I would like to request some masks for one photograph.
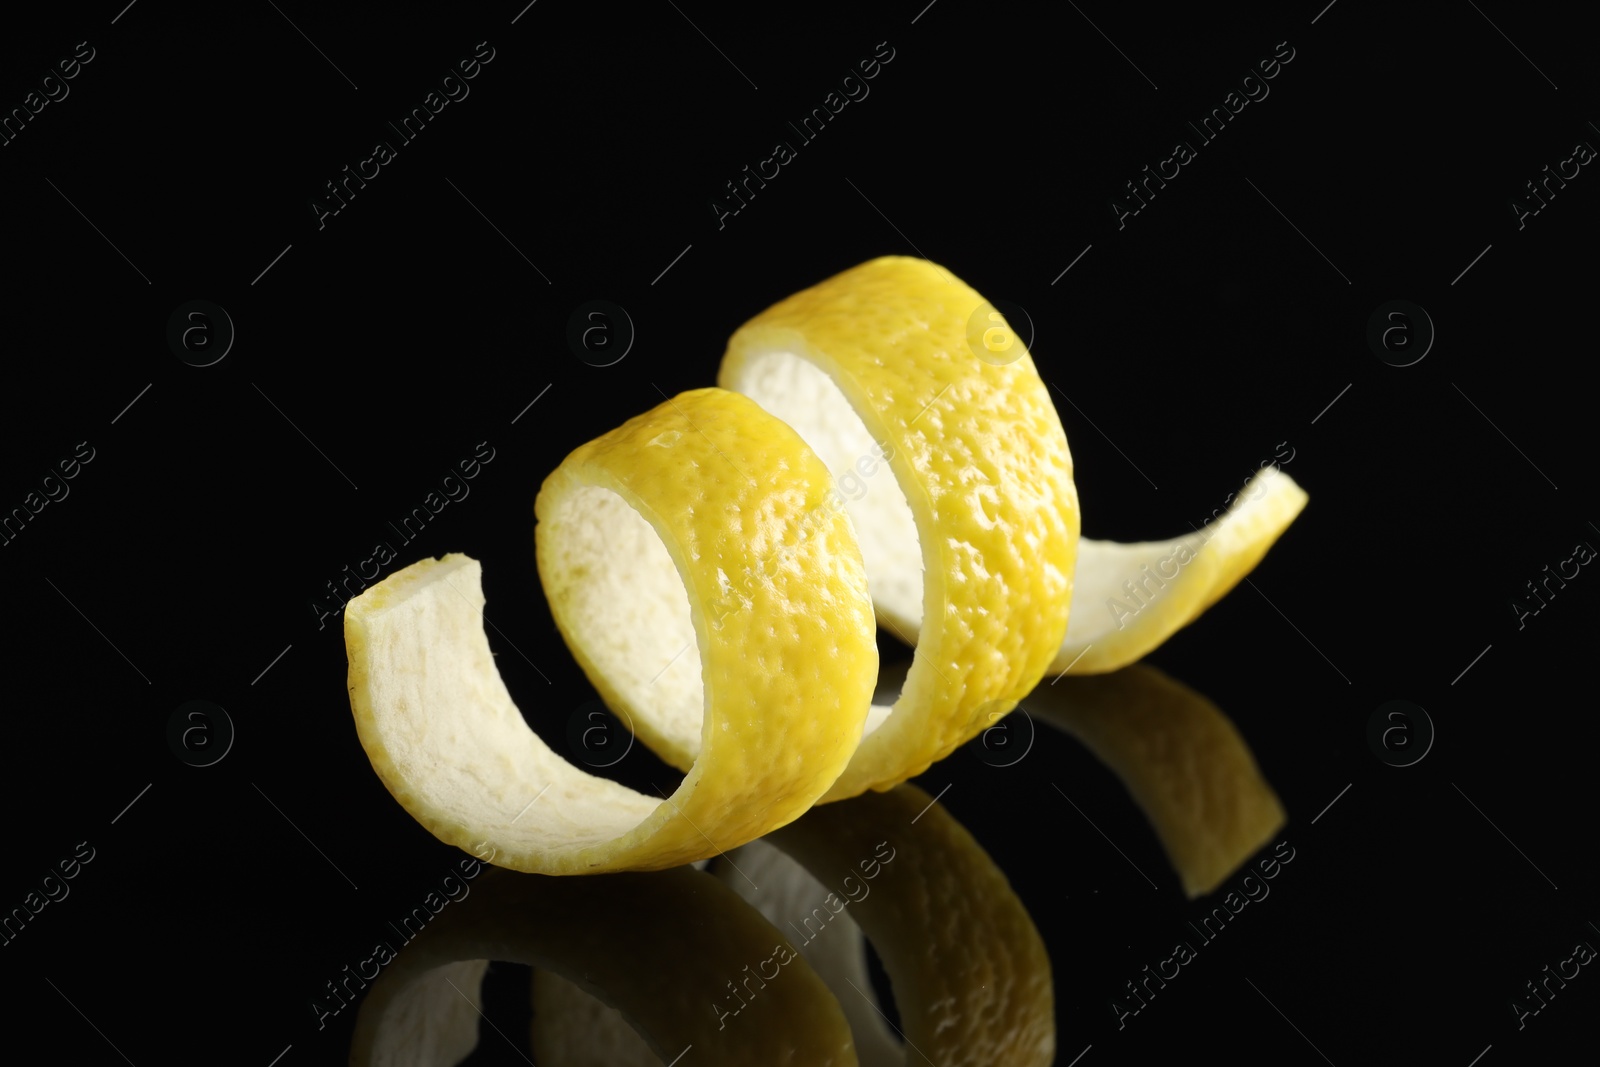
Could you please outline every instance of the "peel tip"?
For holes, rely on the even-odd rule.
[[[395,572],[351,599],[346,605],[345,614],[347,635],[353,622],[381,613],[401,603],[423,587],[458,571],[471,569],[473,576],[481,582],[481,564],[474,558],[458,551],[435,557],[425,557]]]

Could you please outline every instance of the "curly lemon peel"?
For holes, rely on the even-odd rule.
[[[769,307],[734,333],[719,372],[718,384],[750,396],[799,432],[846,487],[852,478],[866,490],[844,504],[860,540],[879,621],[917,650],[906,686],[892,709],[875,708],[859,750],[824,801],[889,788],[926,770],[1013,707],[1042,677],[1065,635],[1079,526],[1071,456],[1059,417],[1028,353],[1019,342],[1011,362],[996,365],[973,354],[967,324],[987,301],[936,264],[908,257],[882,257],[837,275]],[[882,461],[892,477],[876,475]]]
[[[972,325],[989,305],[973,290],[927,260],[883,256],[771,306],[733,335],[715,388],[686,392],[574,451],[545,482],[536,505],[538,569],[559,631],[603,699],[654,752],[688,776],[665,803],[573,768],[528,731],[497,673],[481,624],[481,571],[464,555],[415,564],[351,601],[346,610],[352,704],[362,742],[386,787],[434,835],[519,870],[558,874],[659,868],[702,859],[790,822],[813,804],[888,789],[920,773],[1003,716],[1046,675],[1106,673],[1139,658],[1196,618],[1247,574],[1305,506],[1306,494],[1278,468],[1263,469],[1220,522],[1189,537],[1130,545],[1081,539],[1072,461],[1060,420],[1028,351],[1016,340],[1002,361],[978,356]],[[894,704],[872,704],[874,618],[917,651],[910,675]]]
[[[793,431],[745,398],[717,388],[686,392],[576,450],[547,479],[536,502],[538,567],[557,627],[605,701],[653,743],[697,755],[678,791],[663,801],[589,774],[552,752],[528,727],[499,677],[484,629],[480,567],[462,554],[413,564],[349,602],[345,623],[352,704],[362,743],[381,779],[408,812],[440,839],[515,870],[552,874],[664,868],[699,860],[760,836],[804,813],[834,782],[859,743],[877,668],[872,611],[861,557],[846,518],[823,507],[832,477]],[[639,667],[649,654],[679,642],[679,674]]]

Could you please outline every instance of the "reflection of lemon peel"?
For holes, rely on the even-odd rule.
[[[439,1067],[461,1063],[477,1047],[481,1000],[481,983],[489,962],[480,958],[441,962],[409,983],[384,986],[382,982],[368,995],[358,1013],[350,1060],[351,1067]]]
[[[542,1067],[661,1067],[662,1062],[620,1012],[587,993],[577,983],[541,969],[532,974],[533,1019],[530,1028],[530,1043],[534,1062]]]
[[[1285,811],[1235,726],[1209,700],[1151,666],[1138,664],[1098,677],[1068,678],[1041,687],[1025,701],[1028,713],[1077,737],[1120,778],[1154,827],[1190,899],[1212,892],[1285,824]]]
[[[761,911],[832,990],[850,1023],[861,1067],[898,1067],[919,1063],[984,1065],[988,1067],[1048,1067],[1055,1054],[1054,998],[1048,957],[1033,922],[998,868],[969,834],[922,790],[905,785],[814,810],[769,838],[749,843],[715,863],[714,875]],[[543,1023],[543,1046],[564,1053],[547,1061],[551,1067],[649,1067],[618,1018],[568,982],[536,988],[536,1003],[560,1004],[565,1013]],[[873,942],[891,982],[906,1045],[881,1013],[865,961],[863,936]],[[732,992],[723,999],[727,1008],[738,1007]],[[742,1014],[728,1026],[747,1022]]]
[[[829,917],[825,935],[806,939],[805,930],[818,929],[818,921],[806,908],[823,905],[830,891],[790,857],[763,839],[742,846],[717,863],[716,876],[761,912],[813,968],[837,998],[852,1031],[856,1053],[862,1067],[904,1067],[908,1059],[901,1041],[879,1012],[867,967],[862,933],[846,905]],[[540,1067],[662,1067],[624,1018],[571,982],[545,972],[534,973],[533,1050]],[[736,997],[760,992],[759,984],[720,995],[717,1010],[729,1012],[729,1026],[743,1013]],[[741,971],[735,981],[751,981],[748,971]],[[756,971],[765,970],[766,959],[756,963]]]
[[[731,888],[758,909],[776,928],[791,935],[791,942],[834,992],[851,1026],[861,1067],[902,1067],[907,1055],[897,1034],[880,1013],[867,964],[862,930],[852,915],[853,895],[863,898],[872,891],[873,880],[865,880],[849,859],[840,856],[833,886],[825,886],[814,875],[765,838],[742,846],[728,855],[727,862],[718,861],[714,872]],[[831,916],[823,928],[813,909],[821,906]],[[849,872],[856,879],[848,889],[837,881]],[[834,915],[827,898],[831,892],[840,910]]]
[[[1122,543],[1082,539],[1079,544],[1071,613],[1067,634],[1049,669],[1049,673],[1095,674],[1115,670],[1138,660],[1195,619],[1248,575],[1306,505],[1308,496],[1291,477],[1273,465],[1259,470],[1227,512],[1203,531],[1163,542]]]
[[[766,839],[797,860],[841,900],[858,895],[845,907],[877,952],[891,981],[905,1039],[921,1053],[906,1052],[904,1062],[998,1065],[1002,1067],[1049,1067],[1055,1054],[1054,997],[1049,956],[1034,924],[1005,877],[975,839],[928,794],[909,784],[818,808]],[[848,929],[821,928],[815,920],[803,928],[810,940],[853,936]],[[784,901],[783,907],[805,915],[812,906],[827,909],[824,899]],[[736,889],[743,879],[729,863],[718,874]],[[846,982],[834,990],[840,998],[870,995],[870,986],[853,992]],[[877,861],[884,843],[892,852],[888,862]],[[852,871],[853,883],[845,883],[844,871]]]
[[[693,1045],[693,1063],[725,1067],[777,1064],[854,1067],[856,1061],[847,1024],[833,995],[802,959],[791,960],[784,968],[784,981],[769,983],[735,1021],[721,1027],[712,1003],[744,965],[770,954],[779,935],[758,913],[710,875],[683,869],[647,874],[624,874],[585,879],[553,879],[492,870],[474,883],[472,895],[435,919],[386,967],[361,1003],[349,1060],[354,1067],[428,1067],[457,1062],[474,1046],[479,1021],[464,999],[476,1000],[483,959],[520,963],[561,975],[624,1014],[663,1064]],[[431,1048],[411,1043],[419,1035],[434,1035]]]
[[[834,482],[795,432],[744,397],[718,388],[687,392],[574,451],[545,482],[537,503],[537,560],[554,618],[590,679],[645,739],[685,757],[690,747],[700,756],[675,794],[663,801],[586,773],[553,753],[527,726],[500,679],[484,630],[480,565],[461,554],[408,566],[349,602],[345,622],[352,704],[362,744],[387,788],[416,819],[442,840],[517,870],[556,874],[662,868],[704,858],[759,836],[803,813],[833,784],[859,742],[877,668],[872,612],[861,557],[846,517],[824,506]],[[664,448],[664,426],[685,431]]]
[[[878,617],[891,631],[917,646],[916,662],[893,714],[876,713],[851,764],[824,799],[839,799],[907,780],[987,727],[1039,682],[1064,633],[1079,514],[1066,437],[1046,387],[1020,340],[1005,366],[978,358],[968,346],[968,320],[986,302],[974,290],[928,260],[891,256],[869,261],[786,298],[748,321],[731,338],[717,381],[750,396],[797,429],[837,477],[861,542]]]

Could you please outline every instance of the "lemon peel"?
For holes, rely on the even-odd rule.
[[[1221,518],[1190,534],[1164,541],[1126,543],[1082,538],[1077,543],[1068,628],[1046,671],[1047,676],[1099,674],[1118,670],[1141,659],[1197,618],[1246,578],[1309,502],[1307,493],[1282,469],[1271,466],[1258,470]],[[916,638],[920,624],[901,601],[876,599],[879,618],[893,631]]]
[[[557,626],[603,698],[657,744],[696,745],[699,758],[671,798],[649,797],[586,772],[555,754],[528,727],[494,665],[484,626],[480,566],[462,554],[413,564],[349,602],[345,618],[350,694],[360,740],[380,778],[403,807],[438,838],[515,870],[552,874],[664,868],[702,859],[760,836],[807,811],[837,777],[859,742],[877,668],[872,612],[861,557],[844,516],[817,512],[832,478],[794,432],[744,397],[715,388],[686,392],[574,451],[547,479],[536,502],[538,567]],[[676,680],[639,673],[640,640],[682,640],[688,668]],[[750,578],[737,594],[728,591],[729,574]]]
[[[1071,613],[1067,633],[1048,670],[1050,675],[1105,673],[1127,666],[1161,645],[1174,633],[1195,620],[1250,573],[1305,507],[1309,496],[1285,471],[1270,465],[1251,477],[1223,517],[1188,535],[1160,542],[1121,543],[1083,538],[1079,543]]]
[[[980,358],[969,345],[969,321],[989,303],[950,273],[925,260],[892,255],[869,261],[778,302],[734,333],[718,374],[719,385],[748,395],[799,431],[841,482],[871,478],[865,491],[842,502],[860,539],[878,620],[917,650],[907,684],[893,709],[875,708],[859,749],[824,801],[891,787],[927,769],[1013,707],[1040,680],[1064,638],[1079,526],[1071,457],[1059,416],[1022,343],[1007,364]],[[893,477],[876,476],[880,459]]]
[[[352,704],[362,742],[382,780],[419,822],[453,845],[494,844],[499,865],[554,874],[660,868],[707,857],[790,822],[813,804],[894,788],[992,725],[1047,675],[1111,672],[1154,649],[1242,580],[1306,504],[1306,493],[1276,467],[1263,470],[1215,527],[1165,542],[1126,544],[1081,539],[1071,456],[1057,412],[1026,348],[1012,337],[998,353],[989,335],[1011,336],[992,304],[929,261],[890,256],[870,261],[772,305],[733,334],[715,388],[686,392],[574,451],[545,482],[536,505],[538,569],[558,628],[593,686],[646,745],[688,777],[666,804],[588,775],[555,756],[527,729],[497,674],[481,626],[481,572],[464,555],[413,565],[350,602],[345,615]],[[908,680],[893,705],[872,704],[874,618],[916,650]],[[559,785],[547,808],[516,827],[531,801]]]

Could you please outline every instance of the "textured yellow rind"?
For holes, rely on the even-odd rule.
[[[823,800],[835,800],[894,785],[918,774],[988,726],[1037,684],[1059,648],[1066,628],[1078,527],[1077,500],[1065,431],[1029,354],[1000,367],[978,358],[968,346],[968,321],[984,301],[976,292],[930,261],[884,256],[842,273],[762,311],[734,334],[718,375],[719,385],[740,390],[755,362],[769,353],[792,353],[822,370],[844,394],[874,440],[892,447],[890,467],[912,510],[922,545],[924,595],[920,638],[901,629],[902,638],[917,642],[916,662],[894,713],[863,741],[855,757]]]
[[[536,501],[536,552],[541,579],[557,626],[589,679],[609,706],[627,716],[640,737],[681,768],[694,767],[672,802],[683,814],[656,846],[673,864],[692,861],[752,839],[801,815],[833,783],[859,743],[878,666],[873,615],[860,553],[847,518],[824,504],[834,482],[826,469],[793,431],[739,394],[709,387],[686,392],[573,451],[547,479]],[[704,682],[705,708],[698,753],[675,747],[654,727],[654,708],[617,690],[571,624],[576,591],[572,575],[556,564],[565,529],[553,519],[563,496],[581,486],[599,486],[617,494],[650,523],[668,549],[688,592]]]
[[[1138,663],[1118,672],[1095,677],[1070,678],[1042,687],[1026,701],[1026,712],[1077,737],[1121,779],[1156,831],[1191,900],[1216,889],[1285,824],[1286,813],[1242,737],[1228,718],[1211,701],[1152,667]]]
[[[485,959],[524,964],[564,977],[622,1014],[664,1064],[693,1046],[690,1062],[715,1067],[856,1067],[850,1030],[835,998],[803,958],[785,964],[782,982],[772,982],[734,1019],[720,1019],[715,1006],[744,968],[771,956],[782,936],[753,909],[713,877],[690,869],[644,874],[621,874],[581,880],[545,878],[491,870],[471,884],[470,896],[442,912],[386,966],[361,1003],[351,1047],[351,1067],[429,1067],[458,1062],[475,1046],[481,1019],[475,1010]]]

